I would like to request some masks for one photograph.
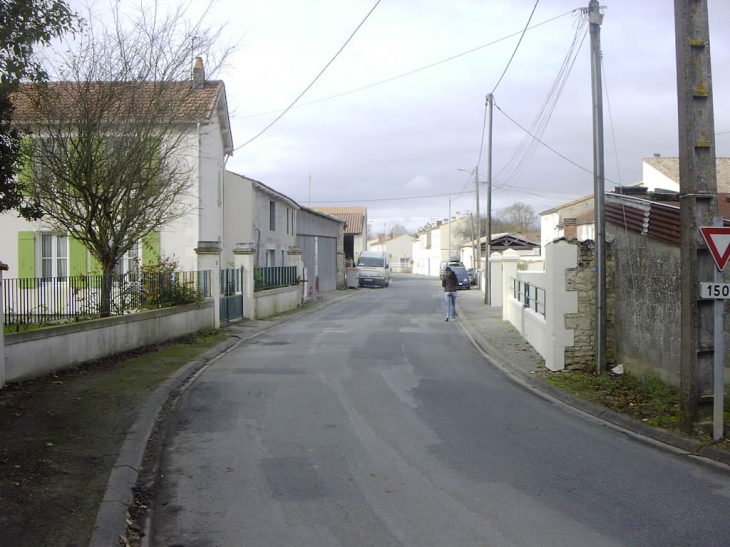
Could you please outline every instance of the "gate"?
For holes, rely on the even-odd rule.
[[[243,317],[243,287],[244,271],[242,267],[235,269],[224,269],[220,271],[220,285],[221,289],[220,306],[220,322],[223,323],[239,318]]]
[[[337,242],[336,238],[323,236],[306,236],[300,235],[298,238],[298,244],[302,250],[304,266],[308,269],[309,282],[311,287],[316,291],[326,292],[336,290],[337,286]]]

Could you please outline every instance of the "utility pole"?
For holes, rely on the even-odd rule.
[[[487,160],[487,180],[486,217],[486,258],[485,271],[487,272],[484,300],[485,305],[491,305],[491,273],[489,259],[491,255],[492,224],[491,207],[492,181],[492,144],[493,96],[490,92],[486,97],[486,103],[488,107],[488,137]]]
[[[700,401],[709,398],[713,392],[714,331],[713,322],[714,313],[712,300],[699,299],[699,282],[713,280],[714,267],[711,255],[701,237],[699,226],[712,226],[718,210],[714,132],[714,118],[709,38],[709,28],[707,0],[674,0],[677,68],[680,184],[681,268],[681,409],[684,430],[692,433],[698,418]]]
[[[605,219],[604,210],[605,192],[603,116],[600,31],[603,18],[598,0],[589,0],[588,13],[591,41],[592,96],[593,112],[594,192],[595,228],[595,270],[596,304],[595,369],[596,375],[605,372],[606,360],[606,330],[607,326],[606,301],[606,261],[605,238]]]
[[[479,178],[478,171],[478,164],[474,170],[475,181],[476,195],[476,204],[477,226],[477,269],[481,268],[481,234],[480,211],[479,207],[480,197]]]

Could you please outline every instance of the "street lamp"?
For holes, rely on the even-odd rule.
[[[448,222],[448,240],[449,238],[448,247],[448,251],[447,262],[450,261],[451,255],[452,236],[451,227],[451,208],[452,198],[449,198]]]

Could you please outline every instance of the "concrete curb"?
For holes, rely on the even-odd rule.
[[[462,319],[461,326],[471,340],[493,364],[525,386],[544,397],[557,401],[603,421],[628,431],[640,437],[670,446],[686,452],[691,455],[706,458],[715,462],[730,466],[730,452],[705,445],[700,441],[679,435],[664,429],[653,427],[635,419],[617,413],[598,405],[576,397],[563,390],[536,378],[518,367],[510,366],[511,360],[485,338],[459,307],[457,299],[457,307],[459,315]]]
[[[98,509],[94,527],[88,547],[118,547],[120,539],[125,534],[127,525],[127,512],[134,498],[133,489],[137,484],[146,448],[163,407],[172,395],[178,390],[185,387],[186,382],[203,368],[231,350],[246,340],[256,337],[279,325],[315,312],[328,305],[357,294],[347,292],[315,300],[310,308],[270,321],[262,321],[248,332],[235,335],[201,355],[200,359],[189,363],[178,370],[155,390],[141,409],[138,417],[126,436],[108,479],[103,499]]]

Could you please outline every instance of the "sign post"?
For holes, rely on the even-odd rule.
[[[730,258],[730,227],[723,227],[724,221],[721,217],[716,217],[714,227],[701,227],[700,231],[711,253],[717,267],[715,271],[713,283],[700,283],[700,297],[715,299],[714,308],[714,378],[713,385],[714,389],[713,408],[713,439],[718,440],[724,437],[724,425],[723,421],[724,399],[724,299],[730,299],[730,284],[724,283],[723,271]]]

